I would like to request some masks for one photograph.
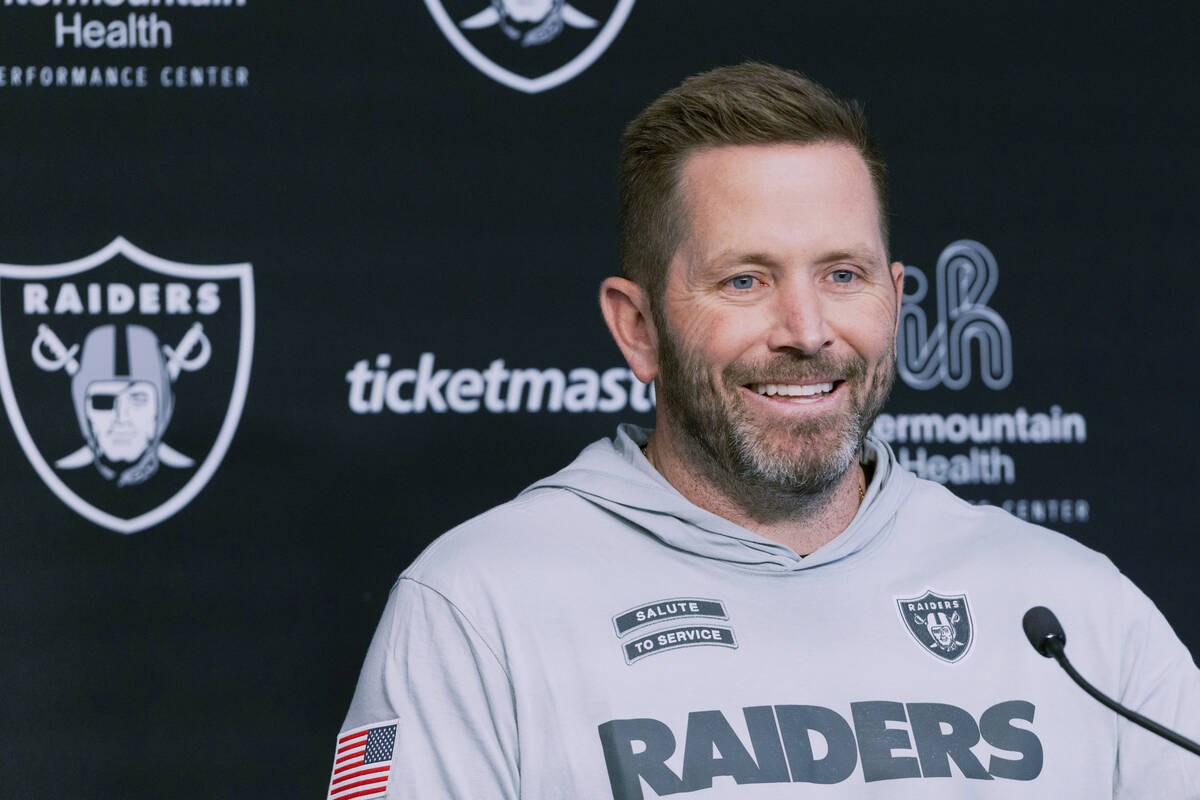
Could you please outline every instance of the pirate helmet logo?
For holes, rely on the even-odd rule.
[[[526,47],[544,44],[560,36],[565,24],[574,28],[587,29],[599,26],[596,20],[562,0],[491,0],[491,4],[483,10],[460,23],[461,28],[475,30],[497,25],[508,38]]]
[[[130,534],[166,519],[189,502],[207,482],[225,454],[240,416],[248,381],[253,334],[253,285],[250,265],[196,266],[161,260],[119,238],[95,255],[67,264],[34,267],[0,264],[0,391],[17,437],[35,469],[60,499],[95,523]],[[206,368],[206,381],[229,392],[223,408],[200,402],[189,390],[201,388],[180,378]],[[178,435],[188,444],[180,451],[167,442]],[[181,382],[187,385],[184,403],[176,407]],[[74,426],[62,424],[73,415]]]
[[[968,652],[972,643],[973,629],[966,594],[944,595],[928,590],[922,596],[896,600],[905,626],[925,651],[945,661],[956,662],[962,659]]]
[[[71,395],[80,430],[87,445],[55,462],[60,469],[75,469],[92,463],[107,480],[116,479],[118,487],[143,483],[157,471],[160,461],[174,468],[193,467],[194,461],[161,441],[174,409],[173,383],[182,370],[195,371],[207,364],[212,349],[200,322],[193,324],[178,348],[160,345],[157,337],[150,329],[136,325],[125,326],[123,331],[111,323],[88,332],[79,361],[72,355],[78,348],[65,349],[48,325],[40,324],[32,350],[34,362],[45,371],[66,370],[71,377]],[[186,356],[192,348],[199,348],[195,356]]]
[[[957,648],[962,647],[963,643],[957,640],[957,636],[954,626],[961,620],[961,616],[955,611],[948,620],[946,613],[942,612],[931,612],[925,615],[914,614],[914,620],[917,624],[925,626],[929,634],[933,638],[934,646],[944,652],[950,652]]]
[[[464,58],[483,73],[502,84],[526,93],[537,93],[564,83],[588,68],[608,47],[619,32],[630,12],[635,0],[516,0],[425,0],[440,30]]]

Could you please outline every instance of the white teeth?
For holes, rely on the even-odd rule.
[[[792,384],[763,384],[752,384],[751,388],[758,393],[767,396],[783,396],[804,397],[830,393],[833,389],[833,383],[809,384],[798,385]]]

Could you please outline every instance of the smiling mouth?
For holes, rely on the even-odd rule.
[[[797,384],[781,383],[754,383],[747,385],[748,389],[764,396],[773,397],[792,397],[816,399],[830,395],[843,381],[838,380],[830,382]]]

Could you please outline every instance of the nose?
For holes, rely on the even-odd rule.
[[[123,393],[117,395],[114,399],[114,411],[116,423],[125,423],[129,421],[129,398]]]
[[[829,323],[827,303],[817,288],[805,281],[797,281],[790,284],[781,284],[777,289],[772,307],[768,313],[773,315],[771,330],[767,345],[773,350],[795,350],[810,356],[833,344],[835,336]]]

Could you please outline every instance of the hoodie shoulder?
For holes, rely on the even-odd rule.
[[[452,528],[432,542],[402,575],[444,592],[499,573],[509,576],[534,568],[547,567],[557,558],[572,557],[589,534],[588,516],[596,514],[595,507],[568,490],[544,488],[524,493]]]
[[[996,506],[971,504],[955,495],[942,485],[917,478],[909,501],[900,511],[901,521],[917,535],[929,536],[937,547],[967,547],[985,557],[995,557],[997,563],[1038,563],[1045,566],[1072,571],[1116,573],[1116,568],[1106,556],[1057,531],[1022,520]]]

